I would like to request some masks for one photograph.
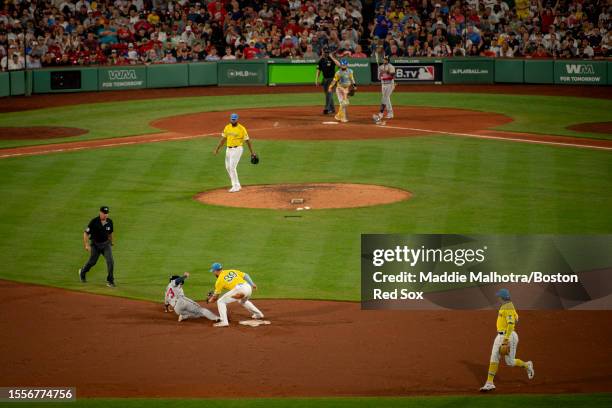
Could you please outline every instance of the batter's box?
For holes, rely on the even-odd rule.
[[[264,320],[259,320],[251,319],[253,320],[248,320],[240,321],[239,324],[242,325],[253,327],[257,327],[263,325],[270,325],[271,323],[270,321]]]

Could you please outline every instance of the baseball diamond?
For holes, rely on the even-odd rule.
[[[566,302],[554,310],[527,310],[508,271],[490,277],[505,286],[496,299],[480,286],[468,286],[428,297],[428,286],[395,294],[391,288],[378,292],[389,309],[369,310],[361,304],[361,265],[372,260],[360,252],[361,234],[609,234],[612,229],[611,135],[606,127],[612,120],[612,96],[594,88],[566,87],[476,86],[466,89],[449,86],[361,86],[351,99],[342,122],[320,112],[324,97],[318,87],[226,87],[127,91],[0,99],[0,231],[0,322],[0,387],[76,387],[76,406],[191,405],[342,406],[578,406],[607,407],[612,401],[612,377],[610,311],[606,307],[606,269],[591,271],[579,281],[594,291],[578,306]],[[535,304],[558,290],[551,278],[568,279],[565,275],[548,275],[529,287]],[[486,300],[489,307],[477,310],[451,310],[436,300],[443,297]],[[388,310],[404,296],[414,302],[425,296],[420,310]],[[387,285],[408,275],[408,267],[382,278]],[[239,156],[247,149],[262,160],[256,165]],[[371,115],[380,113],[382,99],[387,120],[373,123]],[[104,246],[93,253],[84,252],[91,240]],[[105,252],[112,264],[90,259]],[[74,272],[87,265],[82,281]]]

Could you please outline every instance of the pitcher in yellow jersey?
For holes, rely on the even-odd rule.
[[[214,295],[209,300],[209,302],[217,302],[220,317],[221,321],[213,325],[216,327],[228,327],[229,325],[227,314],[227,304],[237,301],[252,314],[252,319],[263,319],[264,315],[250,300],[253,289],[257,289],[257,287],[248,274],[235,269],[230,269],[224,270],[220,263],[213,263],[210,270],[217,278],[215,285]],[[225,289],[226,293],[220,296]]]
[[[241,190],[241,186],[238,178],[237,167],[243,152],[243,145],[245,141],[252,155],[255,154],[246,128],[238,122],[239,116],[235,113],[230,114],[230,124],[226,125],[222,133],[221,138],[214,152],[215,156],[225,143],[227,147],[226,152],[225,165],[233,187],[228,192],[233,193]]]
[[[534,377],[534,370],[532,361],[523,362],[523,360],[516,358],[516,352],[519,339],[515,329],[518,322],[518,315],[511,300],[509,289],[500,289],[495,295],[501,300],[502,304],[499,310],[496,324],[497,328],[497,335],[493,344],[488,373],[487,381],[479,390],[483,392],[491,391],[495,389],[494,378],[497,372],[500,358],[500,349],[503,345],[508,348],[508,352],[504,357],[507,365],[521,367],[525,369],[530,380]]]
[[[334,86],[336,86],[336,92],[339,103],[338,113],[335,115],[335,119],[344,123],[348,122],[348,116],[347,107],[349,104],[349,91],[351,86],[355,86],[355,81],[353,71],[348,68],[348,62],[345,58],[338,62],[332,57],[333,60],[340,66],[340,70],[337,71],[328,89],[329,92],[332,92]]]

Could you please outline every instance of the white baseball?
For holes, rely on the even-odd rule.
[[[299,207],[295,209],[298,211],[301,211],[305,208]]]

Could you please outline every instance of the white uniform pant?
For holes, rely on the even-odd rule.
[[[227,147],[226,150],[225,165],[232,184],[232,188],[237,189],[241,188],[237,172],[237,167],[243,152],[243,146],[232,147],[234,148]]]
[[[343,87],[338,85],[336,88],[336,93],[339,103],[339,110],[338,115],[339,113],[340,118],[348,120],[348,116],[347,107],[349,104],[349,95],[348,97],[349,87]]]
[[[202,307],[196,302],[186,297],[179,297],[174,306],[174,310],[177,315],[181,315],[183,319],[194,318],[198,318],[205,317],[210,320],[215,321],[219,319],[219,317],[207,309]]]
[[[263,314],[249,299],[252,294],[252,287],[247,283],[243,283],[237,285],[218,299],[217,303],[220,317],[222,323],[228,323],[227,310],[227,304],[237,301],[252,314],[263,316]],[[233,298],[237,294],[241,294],[244,296],[239,299]]]
[[[508,366],[514,366],[516,353],[519,340],[518,334],[514,330],[509,337],[508,343],[509,345],[509,353],[505,357],[505,361]],[[498,334],[495,339],[493,344],[490,362],[499,363],[500,358],[500,354],[499,349],[503,342],[504,338],[504,334]]]
[[[381,88],[382,97],[381,98],[381,104],[385,106],[388,115],[393,115],[393,110],[391,100],[390,98],[395,86],[392,80],[391,82],[382,83]]]

